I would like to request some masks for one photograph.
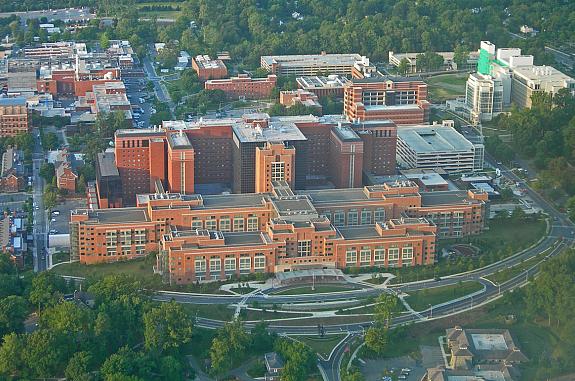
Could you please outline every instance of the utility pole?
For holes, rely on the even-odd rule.
[[[431,304],[429,304],[430,310],[430,319],[433,318],[433,305]]]

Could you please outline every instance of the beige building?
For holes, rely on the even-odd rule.
[[[553,95],[563,88],[569,89],[572,94],[575,95],[575,80],[551,66],[527,66],[523,67],[514,68],[512,78],[512,88],[511,92],[512,102],[519,107],[531,107],[532,103],[532,95],[539,92],[544,92]]]

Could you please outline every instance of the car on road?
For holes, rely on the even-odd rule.
[[[60,215],[60,211],[59,210],[55,210],[51,212],[53,213],[52,214],[56,216]]]

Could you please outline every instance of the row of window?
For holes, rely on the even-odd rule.
[[[336,226],[341,226],[366,225],[374,223],[385,222],[385,209],[379,208],[374,211],[365,209],[360,211],[354,210],[349,210],[347,213],[342,210],[337,210],[332,213],[331,211],[326,211],[322,213]]]
[[[250,271],[252,266],[252,258],[249,256],[240,256],[239,258],[233,257],[224,257],[223,264],[224,271],[234,271],[238,269],[241,271]],[[206,272],[208,263],[210,272],[218,272],[222,270],[222,259],[219,257],[215,257],[209,258],[209,263],[204,256],[194,260],[194,269],[196,273],[201,273]],[[261,270],[265,269],[266,263],[266,257],[262,254],[253,256],[253,266],[254,270]],[[178,270],[182,270],[181,266]]]
[[[219,219],[209,219],[205,220],[195,219],[191,221],[191,229],[197,229],[218,230],[224,232],[229,232],[258,231],[259,227],[259,220],[257,216],[251,216],[246,218],[240,217],[234,217],[233,220],[228,217],[222,217]]]
[[[372,262],[376,263],[384,263],[386,260],[386,250],[383,248],[376,248],[372,251],[369,247],[359,249],[359,260],[361,264],[368,264]],[[351,265],[355,265],[358,260],[358,251],[353,248],[348,248],[346,251],[346,264]],[[387,249],[387,262],[394,262],[399,261],[400,251],[400,247],[391,247]],[[404,246],[401,250],[401,257],[402,261],[407,261],[411,262],[413,258],[413,246]]]

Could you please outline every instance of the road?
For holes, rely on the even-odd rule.
[[[73,21],[88,21],[91,19],[96,17],[96,15],[90,13],[89,8],[85,7],[86,8],[76,8],[62,9],[44,10],[21,12],[8,12],[0,13],[0,18],[6,18],[14,15],[20,17],[22,24],[25,25],[28,19],[38,19],[45,17],[50,22],[57,20],[62,20],[66,22]]]
[[[45,158],[41,143],[38,130],[34,129],[33,134],[35,143],[33,153],[33,194],[34,216],[34,226],[33,230],[34,240],[34,249],[33,253],[34,263],[34,272],[45,271],[49,266],[47,255],[48,255],[47,246],[48,245],[47,238],[48,227],[47,226],[48,220],[46,217],[46,212],[44,208],[43,197],[44,180],[40,175],[40,168]]]
[[[161,83],[161,78],[156,75],[155,69],[149,57],[145,56],[143,60],[143,67],[148,79],[153,82],[156,96],[160,102],[168,104],[173,119],[175,106],[165,86]]]

